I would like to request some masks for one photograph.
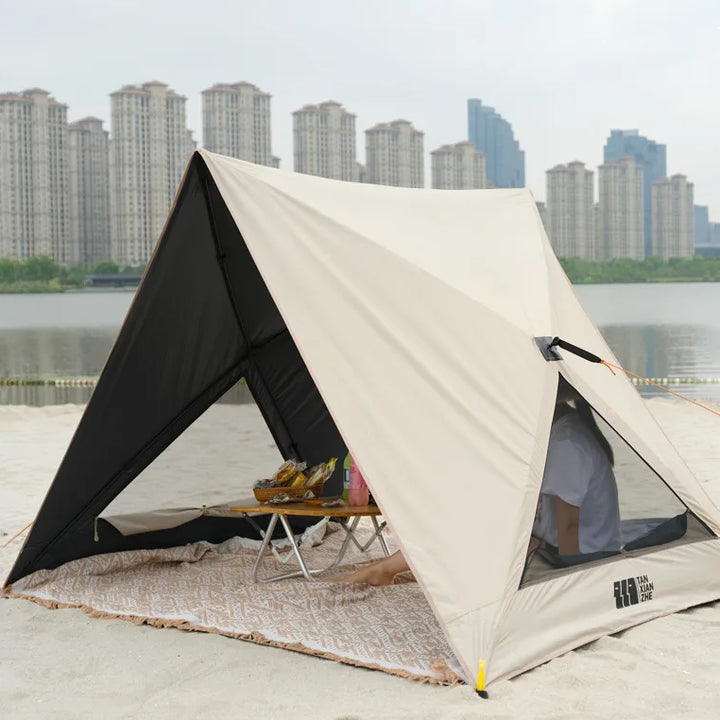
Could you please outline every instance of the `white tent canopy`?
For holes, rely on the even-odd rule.
[[[199,150],[189,167],[202,165],[234,223],[340,435],[355,458],[471,684],[512,676],[564,651],[639,622],[719,597],[720,513],[682,461],[626,377],[561,350],[561,361],[547,361],[539,349],[535,338],[558,336],[614,363],[614,356],[579,302],[549,245],[533,197],[528,190],[443,191],[396,188],[334,181],[263,167]],[[560,371],[586,399],[598,414],[634,449],[706,528],[703,540],[675,542],[562,571],[520,587],[543,472]],[[623,609],[615,606],[615,582],[645,578],[653,587],[652,596]],[[139,292],[167,259],[163,237]],[[182,206],[190,192],[180,191],[169,228],[183,221]]]
[[[512,674],[595,637],[720,595],[720,580],[708,581],[720,557],[720,544],[716,539],[615,559],[518,590],[542,476],[559,369],[716,535],[720,529],[720,515],[655,422],[628,379],[565,352],[561,363],[546,362],[534,338],[557,335],[615,363],[612,353],[581,306],[548,243],[532,195],[528,190],[446,191],[404,189],[336,182],[268,169],[203,152],[214,179],[330,411],[400,542],[406,557],[434,609],[471,682],[484,661],[489,681]],[[613,582],[621,577],[650,577],[656,586],[653,600],[618,612],[613,596]]]

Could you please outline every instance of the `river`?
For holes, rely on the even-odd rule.
[[[688,397],[720,400],[720,283],[664,283],[660,284],[594,285],[575,286],[580,299],[624,367],[639,375],[650,378],[687,379],[687,384],[669,386]],[[92,380],[99,375],[132,300],[133,291],[98,291],[55,294],[0,295],[0,380],[18,379],[53,380],[57,379]],[[41,405],[87,401],[91,387],[0,386],[0,404]],[[645,386],[640,389],[644,395],[661,392]],[[251,399],[245,392],[235,399],[240,402]]]

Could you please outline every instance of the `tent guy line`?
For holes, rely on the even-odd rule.
[[[609,362],[586,350],[561,339],[556,336],[547,347],[551,350],[555,347],[560,347],[590,362],[605,365],[615,375],[614,369],[619,370],[636,380],[650,385],[690,403],[715,415],[720,417],[720,412],[717,411],[701,403],[654,382],[653,380],[643,377],[630,371],[619,365]]]

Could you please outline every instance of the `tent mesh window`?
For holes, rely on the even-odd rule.
[[[690,512],[682,501],[669,486],[616,431],[595,412],[591,410],[596,425],[611,447],[614,459],[612,470],[617,491],[617,504],[619,512],[619,552],[608,551],[582,552],[578,555],[564,556],[556,546],[544,541],[538,550],[528,550],[528,559],[520,587],[560,572],[567,573],[584,567],[591,562],[611,562],[632,553],[653,552],[671,543],[687,543],[714,537],[708,528]],[[582,504],[579,523],[592,521],[593,504]],[[550,469],[546,464],[546,474],[542,484],[545,489]],[[544,503],[542,494],[538,504],[538,517]],[[534,533],[539,530],[537,515]],[[604,510],[597,511],[607,513],[607,505]]]

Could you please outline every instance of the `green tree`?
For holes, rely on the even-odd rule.
[[[33,256],[28,259],[25,264],[26,272],[25,277],[29,280],[39,280],[48,281],[55,278],[59,275],[60,268],[50,257],[41,255],[39,256]]]
[[[7,284],[15,282],[21,279],[24,275],[25,268],[23,264],[17,261],[6,259],[2,259],[0,262],[0,283],[5,283]]]
[[[119,269],[118,265],[114,262],[109,260],[105,260],[98,263],[91,269],[91,273],[96,274],[118,274]]]

